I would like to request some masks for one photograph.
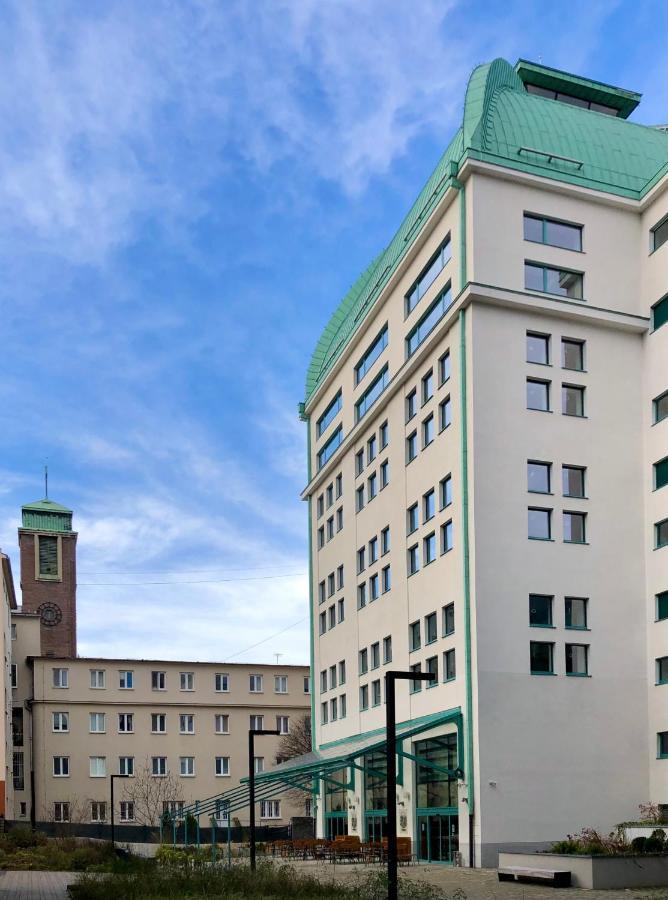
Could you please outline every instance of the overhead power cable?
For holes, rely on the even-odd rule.
[[[254,644],[225,658],[225,663],[267,642],[293,628],[307,621],[308,617],[307,616]]]
[[[147,581],[125,582],[78,582],[78,587],[87,586],[105,587],[109,586],[120,587],[131,587],[153,585],[181,585],[202,584],[231,583],[249,581],[270,580],[299,577],[305,576],[307,572],[296,572],[283,574],[262,576],[254,576],[233,578],[171,581]]]

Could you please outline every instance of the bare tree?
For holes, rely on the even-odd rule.
[[[290,721],[290,731],[281,737],[275,756],[275,762],[278,764],[310,752],[312,749],[311,720],[310,716],[306,715]],[[285,796],[294,802],[304,802],[310,795],[310,791],[294,788],[285,792]]]
[[[163,776],[155,776],[152,772],[151,762],[147,757],[143,766],[136,770],[135,777],[123,779],[123,800],[132,802],[134,806],[134,821],[141,825],[152,827],[158,826],[167,804],[174,801],[178,802],[182,800],[181,787],[178,780],[170,773]]]
[[[56,803],[45,804],[42,808],[42,821],[47,822],[53,825],[55,836],[62,837],[76,833],[76,825],[89,821],[90,803],[75,796],[59,802],[62,816],[64,803],[67,803],[67,819],[56,818],[55,811]]]

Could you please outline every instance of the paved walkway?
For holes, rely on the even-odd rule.
[[[75,881],[78,873],[56,872],[2,871],[0,875],[0,900],[54,900],[66,900],[67,896],[66,886]]]

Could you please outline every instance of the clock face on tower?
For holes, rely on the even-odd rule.
[[[47,602],[39,605],[37,612],[39,612],[41,624],[45,626],[54,626],[59,624],[62,620],[62,612],[59,606],[52,602]]]

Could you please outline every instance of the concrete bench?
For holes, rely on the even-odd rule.
[[[498,881],[538,882],[550,884],[555,887],[571,887],[571,872],[567,870],[562,870],[535,868],[515,866],[507,866],[498,868]]]

